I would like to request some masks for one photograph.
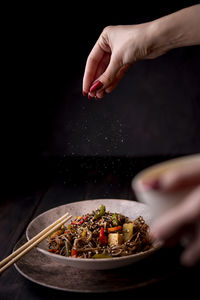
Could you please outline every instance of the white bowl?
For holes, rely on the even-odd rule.
[[[135,219],[140,216],[142,216],[147,224],[151,227],[152,220],[152,216],[147,205],[133,201],[118,199],[99,199],[95,200],[89,200],[71,203],[56,207],[45,212],[36,217],[28,226],[26,232],[26,236],[28,240],[30,239],[42,230],[64,214],[68,212],[73,216],[82,215],[92,211],[100,207],[101,203],[106,206],[106,210],[112,212],[121,213],[131,219]],[[47,241],[45,240],[39,244],[37,248],[39,251],[61,264],[65,264],[69,266],[85,269],[93,269],[97,270],[104,269],[111,269],[120,267],[128,265],[136,262],[143,259],[151,254],[160,247],[160,245],[156,245],[152,248],[146,251],[131,255],[122,257],[111,258],[101,259],[90,259],[78,258],[66,257],[48,252],[48,248]]]
[[[132,187],[136,194],[136,196],[139,201],[149,205],[153,218],[156,218],[163,214],[167,210],[172,208],[176,205],[182,200],[191,192],[191,188],[184,188],[179,191],[167,192],[163,192],[159,190],[147,188],[142,182],[148,181],[152,181],[158,179],[164,172],[173,170],[182,167],[186,167],[192,164],[190,163],[200,164],[200,154],[194,154],[196,155],[185,156],[180,158],[169,160],[159,164],[154,165],[151,167],[145,169],[136,175],[132,182]]]

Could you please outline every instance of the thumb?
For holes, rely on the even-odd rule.
[[[115,81],[117,74],[121,67],[121,63],[120,65],[119,60],[112,56],[107,68],[103,74],[99,77],[99,80],[103,83],[104,89],[104,90],[111,85]]]

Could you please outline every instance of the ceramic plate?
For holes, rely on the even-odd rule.
[[[117,292],[127,290],[140,288],[153,283],[157,282],[166,277],[166,273],[171,275],[172,264],[169,264],[168,260],[163,260],[162,251],[155,253],[144,260],[129,266],[122,268],[107,270],[87,270],[70,267],[60,263],[34,248],[15,263],[15,267],[22,276],[34,283],[41,285],[41,286],[63,291],[86,293],[98,293]],[[24,235],[16,245],[14,251],[28,241]],[[52,291],[52,299],[60,298],[60,294]],[[51,295],[50,294],[47,290],[47,295]]]
[[[133,201],[118,199],[98,199],[96,200],[88,200],[77,202],[70,203],[65,205],[59,206],[49,210],[38,216],[28,225],[26,232],[26,236],[28,240],[35,236],[38,233],[48,226],[57,219],[67,212],[73,216],[83,215],[99,208],[102,204],[106,206],[106,210],[109,211],[123,214],[133,220],[140,216],[142,216],[147,224],[151,227],[152,217],[149,208],[147,205]],[[48,247],[47,240],[45,240],[38,245],[37,250],[41,252],[53,260],[60,264],[83,269],[98,270],[102,269],[102,270],[122,267],[136,262],[148,256],[152,253],[159,248],[159,245],[155,246],[149,250],[128,256],[112,258],[100,259],[90,259],[78,258],[66,257],[48,252]]]

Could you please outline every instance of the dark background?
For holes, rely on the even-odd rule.
[[[200,139],[199,135],[200,121],[200,46],[176,49],[154,60],[142,61],[133,65],[131,69],[113,93],[98,101],[90,101],[82,96],[82,78],[87,57],[92,47],[105,26],[119,24],[130,24],[146,22],[173,12],[184,7],[198,3],[198,1],[173,1],[173,5],[165,1],[151,1],[138,3],[134,1],[108,1],[99,3],[89,2],[83,3],[79,2],[59,4],[15,4],[8,7],[2,7],[3,28],[2,43],[2,80],[1,99],[2,129],[1,144],[3,152],[1,159],[1,169],[4,180],[4,184],[26,180],[30,180],[32,173],[42,177],[54,165],[59,169],[61,165],[78,158],[111,158],[115,159],[156,156],[176,156],[193,153],[200,152]]]

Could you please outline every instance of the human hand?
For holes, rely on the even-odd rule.
[[[181,255],[180,259],[182,264],[190,267],[200,261],[200,164],[195,164],[191,164],[190,167],[177,169],[177,170],[164,173],[157,182],[147,183],[153,188],[158,189],[164,192],[170,192],[179,190],[190,186],[191,190],[190,194],[177,205],[161,216],[152,224],[151,235],[154,240],[160,240],[167,244],[173,244],[184,239],[190,233],[185,249]]]
[[[88,95],[89,100],[93,97],[102,98],[105,92],[108,93],[112,92],[132,64],[139,60],[151,58],[155,58],[174,48],[200,44],[200,30],[199,32],[200,20],[199,16],[200,10],[200,5],[195,5],[155,20],[151,22],[135,25],[131,25],[109,26],[104,29],[88,57],[83,80],[83,95]]]
[[[88,57],[83,81],[83,93],[85,96],[88,92],[88,99],[94,97],[101,98],[104,96],[104,92],[109,93],[115,88],[133,62],[143,59],[148,58],[150,51],[150,33],[149,22],[144,24],[136,25],[113,26],[109,26],[104,29],[92,50]]]

